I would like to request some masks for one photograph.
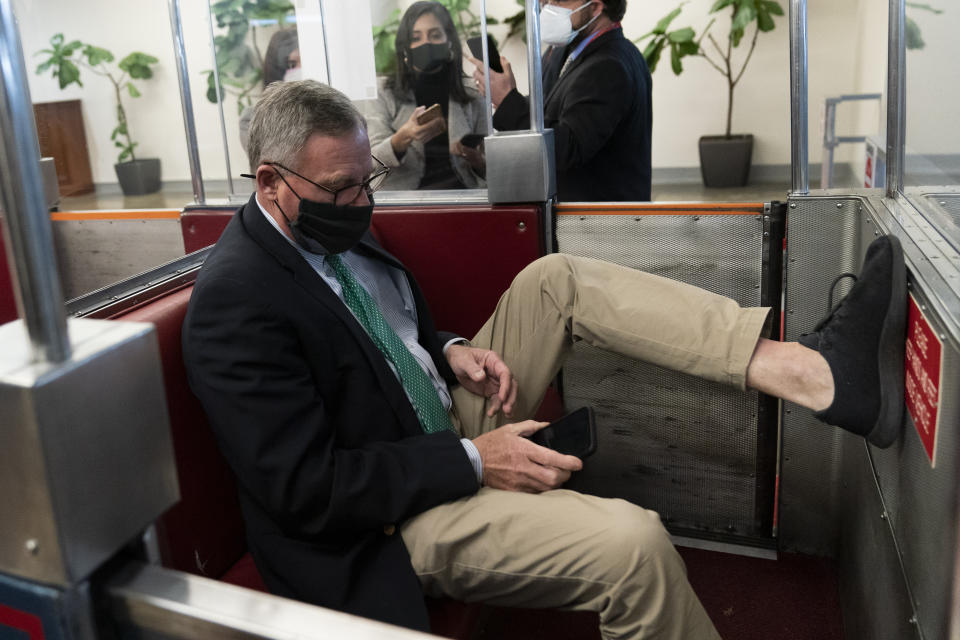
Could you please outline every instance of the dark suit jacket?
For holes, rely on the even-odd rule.
[[[478,491],[476,476],[459,440],[452,432],[425,435],[401,385],[376,346],[333,291],[270,224],[252,199],[232,219],[198,275],[183,328],[184,356],[191,386],[203,405],[224,456],[236,474],[250,547],[264,580],[273,593],[409,627],[428,629],[424,599],[401,537],[391,526],[429,508]],[[407,273],[416,302],[421,340],[447,381],[455,383],[425,302],[412,276]],[[399,262],[379,247],[369,234],[357,249],[402,269]]]
[[[545,127],[554,129],[558,195],[560,201],[649,201],[651,193],[651,145],[652,121],[651,76],[642,55],[618,28],[599,36],[587,46],[561,76],[560,71],[567,55],[576,45],[571,45],[565,50],[556,47],[549,50],[543,61],[544,115]],[[513,90],[501,103],[494,116],[494,127],[500,131],[530,128],[528,99]]]

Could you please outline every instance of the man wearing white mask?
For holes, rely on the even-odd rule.
[[[650,73],[641,53],[623,34],[620,22],[626,10],[626,0],[551,0],[541,5],[541,41],[550,46],[543,55],[544,126],[554,129],[559,200],[564,201],[650,201],[652,105]],[[501,57],[504,73],[491,72],[491,100],[495,108],[494,127],[500,131],[530,128],[528,100],[518,92],[509,62]],[[483,62],[472,59],[476,67],[474,75],[478,89],[484,90]]]

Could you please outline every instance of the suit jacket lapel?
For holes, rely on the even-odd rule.
[[[362,325],[311,266],[264,217],[253,196],[240,212],[245,227],[253,239],[278,260],[281,265],[293,273],[294,278],[306,291],[329,309],[351,332],[370,364],[398,419],[413,434],[422,433],[422,428],[414,410],[405,393],[402,384],[390,368],[384,355],[371,339]],[[392,265],[403,268],[399,261],[377,245],[368,231],[363,241],[363,246]]]
[[[584,50],[572,61],[570,61],[565,71],[561,65],[559,77],[546,97],[545,102],[550,100],[553,94],[563,85],[569,80],[575,70],[603,43],[620,33],[622,35],[621,29],[614,29],[597,37],[594,41],[590,42]]]

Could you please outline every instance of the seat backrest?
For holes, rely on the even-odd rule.
[[[200,403],[189,389],[182,357],[181,329],[193,287],[189,286],[154,300],[114,319],[154,323],[157,331],[181,497],[180,502],[164,514],[157,523],[163,566],[218,579],[243,555],[246,549],[244,529],[233,474],[220,453]]]
[[[0,325],[16,320],[18,316],[15,299],[12,276],[9,267],[4,239],[4,232],[3,225],[0,223]]]
[[[499,298],[519,271],[544,253],[544,237],[541,224],[541,208],[537,205],[492,206],[488,205],[445,205],[441,206],[377,206],[373,217],[372,232],[381,244],[409,268],[422,288],[438,328],[471,338],[491,314]],[[189,253],[215,243],[236,209],[227,208],[189,208],[181,215],[181,225],[185,249]]]

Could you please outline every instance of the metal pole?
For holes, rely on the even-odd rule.
[[[331,68],[330,63],[329,44],[327,28],[327,24],[325,18],[324,0],[318,0],[319,11],[320,13],[321,27],[324,49],[324,58],[327,76],[327,83],[329,86],[333,86]]]
[[[196,127],[194,118],[182,24],[179,0],[168,0],[169,10],[175,57],[177,65],[180,92],[192,181],[195,203],[200,204],[205,204],[205,194],[201,171]],[[213,64],[217,64],[215,54]]]
[[[228,193],[231,197],[235,194],[233,176],[227,139],[227,132],[222,98],[217,103],[220,120],[228,184]],[[207,3],[207,12],[210,42],[214,44],[215,38],[213,23],[213,12],[209,0]],[[219,65],[215,58],[213,68],[215,86],[220,87]],[[214,47],[214,58],[216,55]]]
[[[792,193],[800,195],[809,193],[808,110],[807,19],[807,0],[790,0],[790,54],[791,102],[791,129]]]
[[[59,363],[70,358],[71,352],[61,285],[57,271],[51,227],[39,165],[36,128],[19,34],[11,0],[0,0],[0,130],[2,137],[0,148],[0,193],[10,235],[10,247],[18,284],[20,312],[25,323],[36,359]]]
[[[906,74],[905,51],[905,0],[890,0],[889,7],[888,77],[887,100],[886,169],[886,197],[894,197],[903,190],[904,183],[905,112],[906,106],[905,78]]]
[[[834,167],[834,153],[836,145],[835,134],[835,123],[837,102],[828,98],[825,103],[824,126],[823,146],[824,148],[824,157],[822,161],[820,189],[829,189],[831,186]]]
[[[484,75],[485,91],[484,95],[489,99],[484,100],[487,126],[487,135],[493,135],[493,116],[492,103],[489,98],[490,94],[490,55],[488,43],[488,34],[487,11],[486,0],[483,0],[481,8],[481,37],[483,60],[485,72]]]
[[[539,0],[526,0],[526,18],[528,61],[529,93],[530,122],[531,130],[538,133],[544,131],[544,123],[543,106],[544,102],[540,51],[541,47],[539,13]]]

